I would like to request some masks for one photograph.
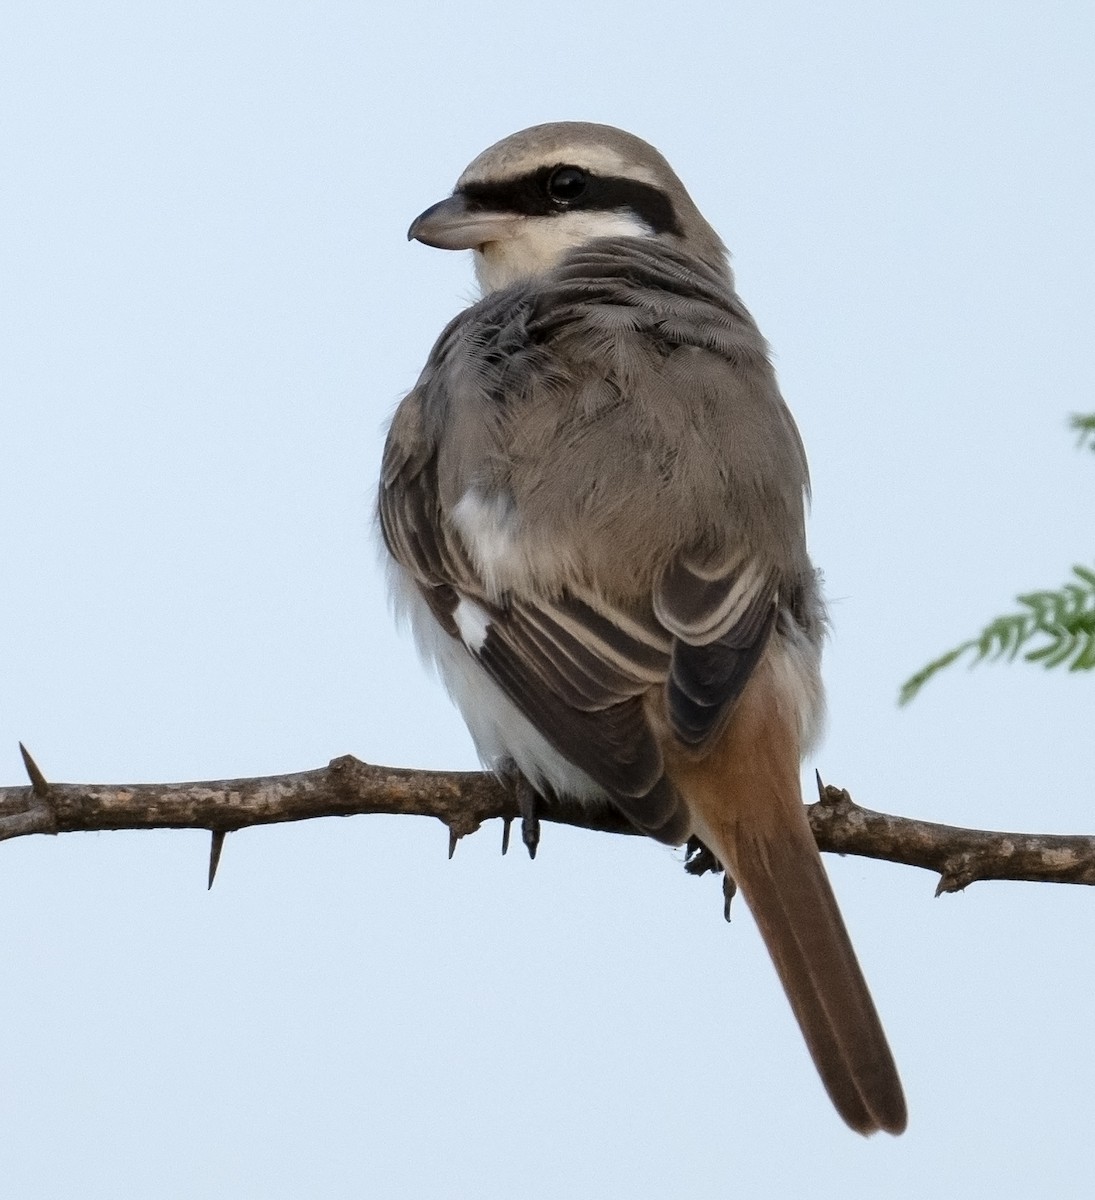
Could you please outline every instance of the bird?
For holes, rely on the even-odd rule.
[[[471,251],[482,296],[447,324],[391,421],[382,460],[378,510],[395,607],[454,698],[485,766],[519,780],[526,798],[559,796],[621,816],[635,830],[674,846],[695,838],[715,857],[753,914],[825,1088],[841,1118],[857,1133],[903,1132],[907,1108],[894,1060],[811,832],[800,790],[800,761],[818,739],[825,710],[819,658],[828,623],[819,578],[806,549],[807,461],[797,427],[779,390],[767,344],[736,292],[727,250],[663,155],[636,135],[602,124],[553,121],[508,136],[474,157],[448,196],[413,220],[407,238],[434,248]]]

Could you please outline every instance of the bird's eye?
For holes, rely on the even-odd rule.
[[[547,182],[547,191],[550,198],[555,201],[562,203],[569,203],[580,197],[584,192],[588,184],[588,176],[586,172],[576,167],[564,166],[554,171]]]

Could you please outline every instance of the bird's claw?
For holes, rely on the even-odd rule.
[[[538,812],[541,797],[525,776],[513,767],[509,774],[521,820],[521,830],[522,840],[527,849],[531,859],[535,858],[540,839],[540,822]],[[502,851],[504,855],[508,851],[511,818],[504,821]]]
[[[731,918],[731,903],[737,891],[736,883],[724,869],[712,851],[697,836],[691,836],[685,844],[685,870],[696,877],[709,872],[723,873],[724,917],[728,923]]]
[[[710,872],[720,872],[722,868],[716,857],[699,838],[693,835],[688,840],[685,845],[685,869],[690,874],[698,876]]]
[[[522,840],[528,851],[530,859],[535,859],[540,839],[540,822],[537,809],[538,809],[539,796],[527,781],[523,781],[518,787],[518,803],[521,814],[521,828]]]

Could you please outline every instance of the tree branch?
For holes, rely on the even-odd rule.
[[[105,785],[52,784],[21,746],[31,786],[0,788],[0,840],[38,833],[167,828],[205,829],[212,832],[210,884],[226,833],[252,826],[331,816],[369,814],[416,815],[437,818],[449,828],[452,845],[491,818],[508,823],[521,814],[515,789],[489,773],[423,771],[370,765],[345,755],[321,769],[285,775],[177,784]],[[860,808],[843,789],[820,784],[820,801],[808,806],[809,820],[820,850],[884,860],[934,871],[941,876],[935,894],[958,891],[978,880],[1001,879],[1095,885],[1095,837],[1021,834],[974,830],[915,820]],[[541,819],[599,832],[629,834],[635,831],[613,810],[593,810],[570,800],[545,800],[537,813]]]

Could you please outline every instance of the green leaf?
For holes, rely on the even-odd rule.
[[[1073,639],[1063,631],[1056,645],[1050,646],[1050,652],[1042,661],[1045,668],[1049,669],[1060,665],[1068,659],[1075,649]]]
[[[1004,658],[1013,662],[1022,651],[1023,660],[1052,669],[1067,662],[1069,671],[1095,670],[1095,570],[1082,563],[1072,567],[1072,577],[1056,590],[1044,589],[1021,594],[1015,599],[1021,610],[998,617],[988,623],[979,634],[933,660],[904,683],[899,694],[899,705],[908,704],[931,678],[969,652],[972,665]]]
[[[1089,633],[1086,637],[1086,643],[1069,667],[1070,671],[1090,670],[1095,669],[1095,633]]]
[[[1069,425],[1078,435],[1077,444],[1080,448],[1087,447],[1095,451],[1095,414],[1072,414],[1069,419]]]
[[[903,706],[909,703],[931,677],[952,663],[969,649],[977,645],[976,641],[971,640],[945,653],[925,666],[903,684],[899,696],[899,704]]]

